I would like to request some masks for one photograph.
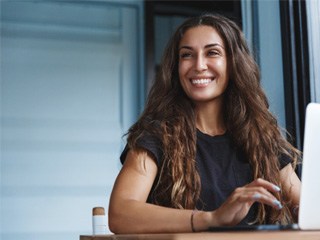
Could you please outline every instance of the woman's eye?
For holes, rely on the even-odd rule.
[[[180,58],[188,58],[192,56],[191,53],[181,53],[180,56]]]
[[[219,52],[215,50],[212,50],[208,52],[208,55],[211,56],[216,56],[221,54]]]

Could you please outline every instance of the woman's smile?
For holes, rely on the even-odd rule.
[[[194,78],[190,79],[190,80],[193,86],[194,85],[196,87],[205,87],[209,85],[210,83],[214,81],[214,78]]]

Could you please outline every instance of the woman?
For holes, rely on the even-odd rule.
[[[282,137],[276,120],[269,111],[267,99],[261,88],[258,67],[249,51],[242,33],[236,24],[224,17],[216,15],[204,15],[186,21],[177,30],[169,42],[164,54],[161,67],[149,95],[145,109],[140,118],[129,130],[126,148],[121,156],[123,167],[115,183],[109,205],[109,226],[111,231],[117,233],[177,232],[200,231],[206,230],[210,226],[230,226],[239,224],[288,223],[295,221],[293,210],[299,203],[300,182],[294,171],[300,153]]]

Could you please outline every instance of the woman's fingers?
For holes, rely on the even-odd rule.
[[[247,185],[245,186],[248,187],[255,186],[259,186],[264,188],[271,192],[278,192],[282,190],[279,187],[272,183],[261,178],[259,178],[255,180]]]
[[[253,203],[257,202],[268,205],[277,209],[283,208],[280,202],[274,195],[274,193],[279,192],[280,188],[268,181],[261,179],[257,179],[243,187],[236,188],[233,193],[229,197],[220,208],[215,211],[215,215],[218,216],[219,222],[222,225],[233,225],[239,223],[247,214]]]
[[[266,204],[277,209],[281,209],[282,207],[282,203],[281,205],[280,201],[272,194],[280,191],[280,188],[272,183],[260,178],[259,178],[241,188],[237,188],[235,191],[235,197],[238,198],[238,201],[245,202],[259,202],[265,204]]]
[[[238,188],[235,190],[235,194],[252,193],[256,193],[258,194],[267,196],[271,198],[275,198],[275,196],[269,191],[265,188],[260,186],[254,186],[248,187],[250,186],[244,186],[246,187]]]
[[[246,202],[250,203],[259,202],[268,205],[277,209],[281,209],[282,208],[282,204],[271,194],[269,192],[267,193],[264,191],[261,192],[259,188],[259,190],[250,189],[249,191],[244,192],[240,195],[238,196],[237,201],[244,203]]]

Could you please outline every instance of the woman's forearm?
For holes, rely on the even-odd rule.
[[[109,210],[109,227],[111,231],[117,234],[140,233],[153,233],[192,232],[192,224],[193,224],[194,230],[198,231],[202,231],[207,229],[212,221],[212,215],[210,212],[196,211],[193,215],[193,223],[191,221],[191,217],[193,210],[185,210],[168,208],[146,203],[144,203],[134,200],[122,200],[124,201],[119,201],[115,204],[111,204]]]

